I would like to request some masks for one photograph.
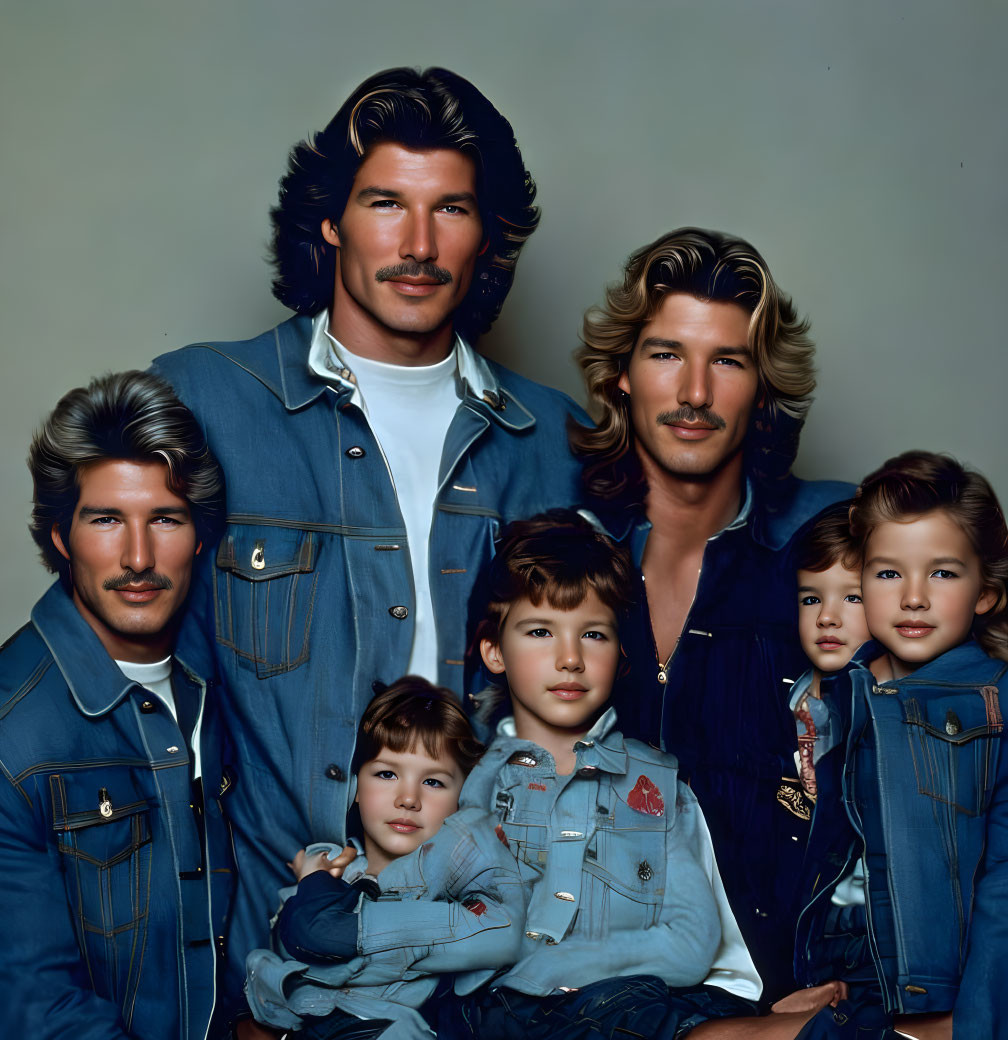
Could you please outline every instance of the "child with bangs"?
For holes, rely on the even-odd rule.
[[[291,864],[298,885],[281,891],[283,902],[273,929],[276,951],[254,950],[247,959],[247,998],[256,1021],[308,1040],[360,1040],[381,1036],[389,1040],[430,1040],[446,1007],[459,995],[471,993],[517,957],[524,916],[524,896],[514,859],[496,833],[496,820],[476,807],[456,811],[463,781],[483,752],[454,694],[419,677],[407,675],[377,695],[362,716],[354,759],[361,839],[345,849],[321,843],[299,851]]]
[[[560,510],[506,527],[485,579],[487,607],[476,638],[484,666],[506,688],[512,711],[465,785],[461,804],[494,810],[502,825],[530,897],[520,955],[511,970],[462,1002],[458,1032],[491,1040],[522,1038],[680,1037],[730,1015],[752,1015],[762,986],[725,896],[703,815],[692,792],[678,780],[676,758],[620,734],[609,699],[621,660],[618,617],[627,609],[635,584],[627,555],[580,515]]]
[[[1008,759],[1003,746],[1003,715],[1000,703],[1008,662],[1008,533],[1003,512],[987,480],[947,456],[911,451],[888,461],[861,484],[850,511],[850,528],[862,561],[861,592],[871,639],[823,691],[839,712],[840,737],[816,765],[818,792],[807,857],[806,902],[799,920],[796,954],[797,977],[811,986],[829,979],[842,981],[848,998],[820,1012],[801,1033],[802,1038],[852,1037],[858,1040],[907,1035],[927,1040],[952,1037],[981,1040],[1008,1036]]]

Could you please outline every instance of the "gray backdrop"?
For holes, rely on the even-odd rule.
[[[673,226],[690,223],[730,230],[752,240],[811,323],[819,348],[820,386],[796,468],[801,476],[857,479],[888,455],[913,446],[950,451],[986,472],[1003,498],[1008,496],[1002,404],[1007,374],[1002,246],[1008,198],[1004,104],[1008,5],[994,0],[834,0],[663,0],[497,0],[493,3],[305,0],[87,0],[0,0],[0,333],[4,362],[0,388],[0,538],[3,572],[0,637],[20,624],[47,581],[25,527],[32,487],[23,461],[32,430],[64,391],[100,371],[145,366],[154,354],[200,338],[246,338],[285,317],[268,290],[267,215],[291,143],[327,122],[349,91],[371,72],[395,64],[444,64],[474,80],[511,120],[539,188],[543,225],[526,247],[510,299],[484,350],[520,371],[581,396],[580,379],[570,360],[583,310],[617,274],[627,252]]]

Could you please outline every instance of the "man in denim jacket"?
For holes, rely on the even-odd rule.
[[[3,865],[0,905],[4,942],[0,962],[0,1035],[5,1037],[170,1040],[204,1040],[215,1001],[215,977],[231,876],[229,846],[218,800],[223,791],[220,741],[206,691],[204,662],[172,656],[177,619],[187,593],[194,556],[216,536],[224,506],[221,473],[194,418],[162,381],[137,371],[103,378],[64,397],[34,440],[29,459],[36,489],[32,531],[47,566],[61,576],[32,610],[31,619],[0,651],[0,861]]]
[[[584,460],[588,503],[612,535],[628,547],[643,576],[637,608],[621,629],[629,666],[613,697],[624,733],[672,752],[703,808],[732,908],[771,1000],[793,990],[790,941],[794,921],[793,882],[800,865],[808,824],[792,755],[798,746],[786,686],[806,668],[797,636],[796,597],[790,549],[795,533],[825,506],[851,493],[846,484],[801,482],[789,474],[815,382],[808,326],[774,282],[763,258],[748,242],[720,233],[685,227],[667,234],[629,257],[622,281],[610,287],[604,305],[587,312],[579,360],[601,417],[598,428],[572,431],[572,444]]]
[[[343,839],[355,725],[376,688],[410,671],[463,694],[467,607],[473,582],[502,522],[576,500],[578,468],[566,442],[565,422],[577,407],[563,395],[530,382],[477,355],[470,345],[495,319],[510,286],[519,251],[538,223],[534,184],[524,167],[510,125],[470,83],[445,70],[395,69],[374,76],[355,91],[325,130],[295,148],[274,214],[275,294],[299,315],[248,343],[196,344],[154,362],[202,421],[227,477],[229,514],[226,533],[214,557],[199,571],[190,636],[212,638],[240,763],[231,810],[239,869],[232,963],[237,974],[249,949],[266,944],[274,894],[287,879],[283,864],[299,848],[318,840]]]

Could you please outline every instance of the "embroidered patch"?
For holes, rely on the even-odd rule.
[[[641,774],[627,798],[627,804],[633,809],[639,812],[659,817],[663,816],[665,811],[664,801],[660,790],[651,779]]]
[[[477,917],[482,916],[487,910],[486,904],[480,900],[476,899],[471,899],[469,900],[463,901],[463,906]]]
[[[546,785],[536,782],[529,782],[527,786],[529,790],[541,791],[545,792],[547,789]]]
[[[806,822],[810,820],[815,801],[807,794],[800,781],[783,777],[776,796],[777,802],[798,818]]]

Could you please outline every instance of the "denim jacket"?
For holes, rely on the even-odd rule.
[[[808,899],[799,922],[795,964],[802,982],[814,985],[827,967],[816,962],[816,942],[831,892],[864,853],[869,944],[888,1012],[913,1014],[954,1010],[955,1036],[976,1039],[1008,1035],[1008,755],[1001,752],[1003,722],[1000,695],[1008,665],[990,657],[972,640],[935,659],[902,679],[878,683],[868,665],[884,651],[878,643],[868,642],[827,692],[844,726],[844,741],[817,764],[817,781],[822,777],[809,846]]]
[[[205,811],[195,814],[186,742],[168,710],[151,694],[124,676],[58,583],[35,605],[31,621],[0,650],[0,864],[0,914],[5,938],[0,952],[0,1035],[11,1038],[204,1040],[214,1003],[217,960],[232,877],[229,845],[218,799],[224,787],[213,711],[205,710],[200,748]],[[172,681],[177,703],[184,697],[201,704],[205,687],[198,673],[176,658]]]
[[[521,956],[513,969],[493,984],[538,996],[612,977],[640,974],[659,975],[669,986],[717,985],[749,1000],[759,997],[761,986],[724,894],[703,816],[691,791],[677,779],[676,759],[633,740],[625,740],[615,728],[616,713],[610,708],[575,747],[576,763],[571,775],[557,775],[552,755],[534,743],[515,737],[512,719],[502,720],[495,740],[468,778],[461,797],[462,804],[489,806],[498,814],[530,894]]]
[[[272,899],[285,880],[284,864],[296,850],[314,841],[344,839],[352,756],[358,720],[380,683],[390,683],[406,672],[413,636],[413,582],[403,522],[387,466],[362,410],[352,402],[354,383],[337,376],[328,384],[307,370],[312,319],[297,316],[250,342],[195,345],[158,358],[153,369],[168,379],[202,423],[227,479],[229,521],[215,558],[195,574],[191,615],[180,639],[180,647],[213,633],[217,663],[226,688],[225,713],[234,734],[241,772],[230,806],[240,876],[231,946],[241,957],[231,968],[244,974],[244,952],[267,944]],[[468,606],[475,578],[492,551],[494,538],[504,522],[577,501],[579,468],[567,445],[565,419],[580,412],[567,396],[533,383],[475,355],[485,393],[478,398],[468,382],[446,437],[429,547],[430,584],[438,633],[441,683],[463,695]]]
[[[771,999],[791,991],[794,886],[808,833],[808,813],[801,804],[796,765],[797,735],[789,704],[789,685],[808,667],[797,637],[797,596],[792,546],[799,531],[825,507],[853,493],[850,485],[834,482],[804,482],[792,477],[778,482],[771,492],[751,481],[739,517],[706,543],[695,595],[677,646],[666,667],[660,667],[643,586],[632,616],[620,629],[629,668],[618,682],[613,701],[625,733],[677,755],[681,775],[697,796],[704,811],[731,906]],[[642,560],[651,525],[642,516],[611,508],[598,513],[608,530],[630,550],[636,565]]]
[[[299,1028],[305,1015],[323,1017],[338,1008],[362,1018],[393,1020],[397,1027],[382,1036],[401,1038],[432,1035],[414,1010],[435,993],[438,973],[455,973],[455,991],[464,995],[472,992],[517,958],[524,918],[524,892],[514,858],[495,835],[495,820],[482,810],[466,809],[449,816],[432,840],[385,866],[378,878],[382,891],[376,902],[363,897],[358,905],[358,957],[342,963],[310,966],[263,949],[249,954],[247,993],[255,1019],[278,1028]],[[351,884],[367,872],[367,858],[360,854],[345,870],[343,878]],[[291,886],[280,891],[285,900],[297,889]],[[317,843],[310,852],[334,847]]]

